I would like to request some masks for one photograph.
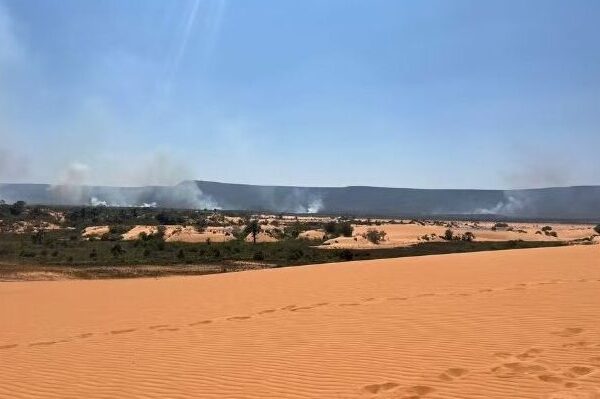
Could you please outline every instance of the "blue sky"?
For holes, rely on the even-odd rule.
[[[600,29],[599,1],[511,1],[441,0],[388,1],[318,0],[292,1],[192,0],[172,1],[0,0],[0,181],[100,184],[166,184],[189,178],[241,183],[327,186],[364,185],[429,188],[509,188],[600,183]]]

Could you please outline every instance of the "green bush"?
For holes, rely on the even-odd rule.
[[[374,244],[378,244],[385,239],[386,233],[385,231],[381,231],[374,229],[370,229],[364,234],[364,238],[365,238],[369,241]]]
[[[353,260],[354,256],[354,255],[351,250],[345,249],[339,253],[340,260],[341,259],[345,261],[349,261]]]
[[[351,237],[353,233],[353,227],[350,223],[346,222],[338,224],[337,229],[339,233],[339,234],[345,237]]]
[[[462,239],[464,241],[472,242],[475,238],[475,235],[471,232],[467,232],[463,234]]]
[[[337,222],[332,221],[324,224],[323,228],[327,235],[331,237],[337,237],[342,236],[347,237],[351,237],[353,233],[353,226],[348,222],[341,222],[337,223]]]
[[[454,236],[454,234],[452,230],[451,229],[447,229],[444,234],[443,238],[448,241],[453,240]]]
[[[126,251],[122,248],[120,244],[116,244],[111,248],[111,252],[114,257],[117,257],[125,253]]]

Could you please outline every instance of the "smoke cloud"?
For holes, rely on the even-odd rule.
[[[170,207],[196,209],[220,209],[219,204],[211,197],[203,193],[194,181],[185,180],[189,173],[189,168],[183,163],[175,160],[165,153],[158,153],[146,158],[145,162],[141,162],[133,165],[113,165],[98,172],[87,164],[80,162],[70,163],[60,175],[58,179],[59,183],[52,185],[48,188],[50,198],[56,203],[80,205],[128,207]],[[92,176],[100,177],[112,181],[123,180],[129,183],[126,187],[98,186],[93,185]]]
[[[504,192],[505,200],[497,203],[494,207],[488,208],[479,208],[474,210],[472,214],[492,214],[509,216],[522,214],[521,213],[529,206],[529,202],[526,197],[524,193],[520,193],[518,198],[516,194],[508,192]]]

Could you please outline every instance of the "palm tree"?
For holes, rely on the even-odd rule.
[[[247,231],[245,232],[252,234],[253,242],[255,245],[257,235],[261,230],[261,228],[258,222],[258,220],[251,220],[247,225],[245,230]]]

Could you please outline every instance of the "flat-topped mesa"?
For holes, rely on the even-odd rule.
[[[354,215],[436,217],[442,218],[471,216],[483,219],[502,217],[526,219],[544,218],[554,220],[568,219],[587,220],[600,219],[600,186],[584,186],[510,190],[431,189],[392,188],[359,186],[337,187],[306,187],[235,184],[203,181],[185,181],[173,186],[118,187],[102,186],[57,186],[45,184],[0,184],[0,199],[10,202],[21,200],[34,204],[61,205],[122,206],[153,206],[170,208],[245,210],[294,213],[350,214]]]

